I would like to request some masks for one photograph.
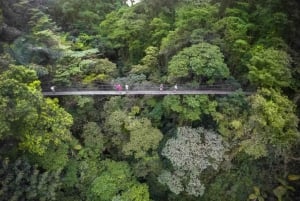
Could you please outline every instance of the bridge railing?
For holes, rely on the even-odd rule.
[[[74,85],[72,86],[55,86],[55,91],[108,91],[118,91],[121,89],[118,89],[115,85],[107,84],[99,84],[101,85],[91,86]],[[239,88],[235,86],[230,84],[215,84],[211,85],[200,85],[196,86],[182,85],[177,85],[177,90],[180,91],[187,91],[212,90],[233,91],[238,89]],[[132,85],[128,85],[128,90],[133,91],[159,91],[161,90],[160,85],[141,85],[136,84]],[[171,85],[167,84],[162,86],[164,91],[175,90],[175,85]],[[44,92],[51,91],[51,86],[47,87],[44,86],[43,89]],[[126,91],[125,85],[121,85],[122,88],[121,91]]]

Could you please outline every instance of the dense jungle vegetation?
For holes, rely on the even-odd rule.
[[[300,112],[300,2],[296,0],[144,0],[129,7],[124,0],[0,0],[0,201],[9,201],[213,201],[300,201],[300,133],[298,128]],[[127,96],[70,96],[44,97],[42,92],[54,84],[58,89],[65,87],[96,87],[102,84],[111,85],[115,83],[127,84],[131,87],[169,85],[177,84],[188,86],[230,84],[240,89],[231,95],[178,95],[156,96],[145,95]],[[244,94],[245,90],[253,91],[250,95]]]

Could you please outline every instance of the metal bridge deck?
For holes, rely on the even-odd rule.
[[[183,85],[167,85],[163,84],[154,86],[145,86],[134,84],[130,85],[122,84],[100,84],[100,85],[88,87],[85,87],[73,85],[69,87],[59,86],[49,86],[44,88],[43,93],[44,96],[61,96],[84,95],[90,96],[97,95],[199,95],[203,94],[210,95],[228,95],[237,92],[241,92],[245,94],[252,94],[249,92],[242,92],[243,90],[234,86],[230,84],[218,84],[193,86]]]
[[[213,95],[227,95],[233,93],[237,91],[219,90],[178,90],[174,91],[170,90],[159,91],[151,90],[139,90],[119,91],[110,91],[92,90],[88,90],[86,91],[67,91],[47,92],[43,92],[44,97],[45,96],[60,96],[81,95],[87,95],[91,96],[96,95],[198,95],[202,94]],[[246,94],[250,92],[244,92]]]

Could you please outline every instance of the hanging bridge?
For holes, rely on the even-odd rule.
[[[163,87],[159,86],[146,86],[132,85],[128,85],[128,89],[126,89],[126,85],[119,85],[119,87],[114,85],[99,85],[96,87],[62,87],[56,86],[55,90],[51,90],[50,86],[43,89],[43,96],[59,96],[82,95],[92,96],[95,95],[199,95],[203,94],[210,95],[228,95],[242,90],[237,88],[232,85],[224,84],[219,84],[217,85],[203,85],[197,86],[177,85],[177,87],[169,85],[164,85]],[[251,92],[242,92],[245,94],[251,94]]]

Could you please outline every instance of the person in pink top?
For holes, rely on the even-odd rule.
[[[120,84],[116,84],[118,85],[115,85],[116,90],[118,91],[122,91],[122,86]]]

